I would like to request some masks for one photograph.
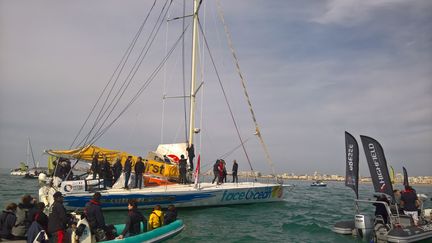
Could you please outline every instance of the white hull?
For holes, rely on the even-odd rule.
[[[23,171],[12,171],[10,174],[14,176],[25,176],[27,172]]]
[[[258,203],[283,201],[285,190],[289,185],[257,183],[259,182],[244,182],[239,184],[231,183],[227,183],[219,185],[208,183],[201,183],[198,189],[194,188],[194,184],[186,185],[178,184],[165,186],[149,187],[138,189],[111,189],[98,191],[103,195],[101,201],[104,209],[113,210],[125,210],[129,199],[133,198],[137,200],[140,208],[152,208],[156,205],[166,206],[173,203],[176,207],[198,207]],[[73,192],[65,193],[64,198],[64,205],[69,210],[74,210],[78,208],[83,208],[95,192],[84,191],[75,193]],[[64,181],[61,186],[66,186]],[[68,186],[69,190],[72,187]]]

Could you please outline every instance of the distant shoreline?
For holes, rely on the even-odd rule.
[[[410,185],[417,186],[432,186],[432,184],[428,183],[410,183]],[[301,179],[285,179],[283,180],[297,181],[312,182],[317,180]],[[343,183],[346,181],[334,180],[321,180],[327,182],[336,182]],[[372,182],[365,182],[359,181],[359,184],[372,184]],[[398,184],[392,184],[395,185],[400,185],[402,187],[404,186],[400,183],[396,183]],[[265,177],[259,177],[265,179],[267,178]]]

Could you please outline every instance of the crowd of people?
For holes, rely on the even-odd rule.
[[[213,169],[214,177],[212,181],[212,184],[216,181],[218,185],[222,184],[227,182],[227,175],[226,162],[222,159],[218,159],[213,166]],[[236,160],[233,160],[232,172],[232,176],[233,178],[232,183],[238,183],[238,164]]]
[[[80,227],[77,227],[77,219],[68,214],[63,204],[63,196],[59,191],[53,194],[54,199],[54,203],[48,216],[44,213],[45,205],[28,195],[23,196],[21,201],[18,205],[14,203],[8,204],[0,216],[0,238],[11,240],[27,240],[27,242],[53,242],[57,243],[70,242],[73,229],[77,236],[80,237]],[[160,205],[155,206],[149,216],[148,221],[138,209],[138,203],[136,199],[129,199],[127,208],[128,210],[126,217],[124,230],[121,232],[114,232],[114,226],[106,224],[101,202],[102,196],[99,192],[96,192],[90,201],[86,203],[83,213],[80,218],[86,218],[91,232],[95,237],[96,241],[101,241],[110,240],[116,238],[121,239],[155,229],[173,222],[177,219],[177,211],[175,205],[169,205],[167,210],[163,211]]]

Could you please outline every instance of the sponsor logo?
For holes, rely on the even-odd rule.
[[[354,166],[353,163],[354,147],[354,145],[353,144],[349,144],[347,150],[347,159],[349,171],[353,171],[354,168],[352,167]]]
[[[385,189],[386,185],[381,167],[380,163],[374,144],[370,143],[368,145],[369,150],[373,163],[374,167],[375,165],[375,170],[378,178],[378,182],[379,182],[381,186],[380,187],[381,191],[383,191]]]
[[[236,192],[228,192],[226,189],[224,192],[221,201],[230,201],[251,200],[262,200],[269,199],[272,195],[272,188],[268,187],[270,188],[266,188],[259,190],[249,189],[248,191]]]

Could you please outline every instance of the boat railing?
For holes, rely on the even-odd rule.
[[[388,216],[388,220],[390,229],[394,229],[392,228],[397,225],[402,226],[407,226],[407,224],[404,219],[399,213],[399,209],[397,205],[398,204],[393,204],[389,205],[387,202],[381,201],[373,201],[369,199],[369,200],[356,199],[355,201],[357,205],[357,214],[361,214],[360,210],[358,206],[358,203],[365,203],[374,205],[381,204],[385,207]],[[394,207],[394,210],[391,210],[391,207]]]

